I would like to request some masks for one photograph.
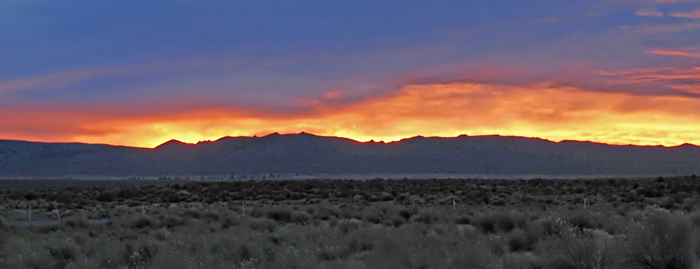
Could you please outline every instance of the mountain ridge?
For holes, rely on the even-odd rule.
[[[223,137],[216,140],[187,143],[172,139],[154,148],[146,148],[78,143],[48,143],[11,140],[0,140],[0,176],[112,175],[117,176],[141,175],[145,176],[172,175],[212,175],[258,173],[453,173],[476,174],[568,174],[599,175],[700,174],[700,146],[685,144],[671,147],[661,146],[613,145],[588,141],[565,140],[558,142],[538,138],[492,135],[485,136],[431,137],[418,136],[390,142],[376,141],[361,142],[346,138],[313,135],[308,133],[292,134],[273,134],[257,137]]]
[[[204,140],[193,143],[181,141],[177,139],[171,139],[152,148],[144,147],[121,145],[117,145],[102,143],[68,142],[46,142],[25,140],[9,139],[0,139],[0,143],[7,142],[33,143],[44,144],[69,144],[92,145],[105,145],[107,146],[146,149],[154,149],[169,143],[179,143],[187,145],[196,145],[206,143],[216,142],[227,139],[236,138],[262,138],[270,136],[293,136],[304,135],[316,137],[335,138],[348,140],[360,143],[368,143],[389,144],[419,138],[417,139],[425,138],[452,139],[465,137],[474,138],[485,138],[489,137],[508,138],[539,140],[554,143],[587,143],[600,145],[625,147],[629,146],[636,147],[655,147],[672,148],[690,146],[700,148],[700,145],[696,145],[691,143],[685,143],[673,146],[655,145],[616,144],[612,144],[587,140],[571,140],[567,139],[559,141],[555,141],[543,138],[508,135],[500,135],[496,134],[488,135],[467,135],[463,134],[455,137],[427,136],[418,135],[411,137],[403,138],[399,140],[386,142],[382,140],[380,141],[373,140],[365,141],[360,141],[345,137],[317,135],[305,132],[285,134],[276,132],[261,136],[224,136],[214,140]]]

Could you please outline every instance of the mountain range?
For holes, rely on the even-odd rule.
[[[0,177],[81,175],[88,176],[230,175],[264,173],[343,174],[382,173],[443,173],[518,175],[538,174],[545,175],[679,175],[700,174],[700,147],[688,144],[673,147],[655,146],[625,146],[576,141],[555,142],[534,138],[502,136],[462,136],[450,138],[430,137],[413,137],[394,142],[360,142],[345,138],[318,136],[306,133],[282,135],[276,133],[260,137],[226,137],[213,141],[205,141],[193,144],[172,140],[152,149],[96,144],[68,143],[47,143],[7,140],[0,140]]]

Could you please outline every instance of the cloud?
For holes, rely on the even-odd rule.
[[[690,12],[673,12],[669,13],[669,16],[674,17],[683,18],[687,18],[700,19],[700,10],[694,10]]]
[[[237,65],[238,63],[231,61],[190,60],[181,62],[128,66],[100,66],[66,71],[1,81],[0,82],[0,93],[13,91],[32,90],[44,90],[57,89],[95,79],[109,77],[135,77],[153,74],[181,71],[191,71],[205,69],[220,69],[231,68]]]
[[[700,67],[693,67],[691,68],[646,68],[630,69],[614,71],[598,71],[600,77],[595,80],[599,87],[611,91],[629,92],[639,94],[656,95],[672,95],[687,96],[693,98],[700,98]]]
[[[652,54],[668,56],[678,56],[696,58],[700,58],[700,52],[696,52],[692,50],[681,50],[661,49],[657,49],[655,50],[647,51],[646,53],[648,54]]]
[[[694,31],[700,29],[700,23],[686,23],[682,24],[646,24],[630,26],[621,26],[618,28],[624,32],[628,32],[644,34],[666,34],[686,32],[690,31]]]
[[[620,4],[641,5],[667,5],[680,4],[689,3],[700,2],[700,0],[614,0],[610,3],[616,4]]]
[[[661,17],[665,14],[655,9],[639,9],[641,10],[637,10],[635,13],[636,16],[644,16],[657,17]]]
[[[91,67],[23,77],[0,81],[0,103],[13,103],[17,105],[27,102],[80,103],[84,102],[97,103],[131,102],[136,99],[150,99],[196,97],[208,97],[262,104],[287,103],[299,97],[313,96],[328,89],[338,89],[344,91],[343,97],[358,97],[392,88],[399,84],[392,79],[409,70],[427,64],[434,64],[436,58],[443,58],[455,52],[449,48],[432,47],[411,50],[391,49],[367,52],[356,52],[340,55],[332,55],[323,53],[298,56],[280,56],[268,58],[236,58],[232,60],[195,60],[176,62]]]
[[[566,139],[587,140],[620,144],[653,144],[675,145],[688,142],[700,144],[700,98],[679,95],[641,95],[623,92],[602,92],[547,82],[524,85],[508,85],[457,82],[450,83],[408,84],[390,92],[350,102],[335,102],[343,96],[337,91],[330,91],[306,103],[306,109],[268,109],[257,107],[232,106],[218,101],[166,103],[103,107],[44,107],[0,109],[0,138],[46,141],[74,141],[131,145],[151,147],[173,138],[189,142],[216,139],[223,136],[253,135],[269,132],[293,133],[305,131],[323,135],[343,136],[365,141],[370,139],[390,141],[418,135],[431,136],[444,136],[497,134],[540,137],[557,141]],[[621,81],[643,81],[652,76],[661,76],[665,70],[621,70],[603,74]],[[685,70],[690,74],[700,74],[700,70]],[[665,71],[666,75],[673,76],[675,72]]]
[[[77,70],[73,71],[68,71],[31,77],[25,78],[0,81],[0,93],[17,90],[34,89],[49,89],[58,88],[89,79],[98,75],[101,71],[93,70]]]
[[[652,2],[658,4],[674,4],[687,3],[698,2],[698,0],[649,0]]]
[[[679,68],[661,67],[659,68],[642,68],[613,71],[601,71],[598,73],[602,76],[609,77],[613,81],[620,83],[635,83],[640,84],[655,83],[659,82],[672,84],[673,83],[683,83],[700,79],[700,67],[685,68],[687,69]]]
[[[577,18],[571,17],[547,17],[539,20],[539,22],[550,23],[562,22],[569,21],[577,20]]]

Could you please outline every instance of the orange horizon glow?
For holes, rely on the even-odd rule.
[[[476,83],[454,83],[450,84],[405,85],[394,91],[356,101],[341,102],[336,99],[343,96],[342,90],[334,90],[312,100],[306,99],[298,100],[299,109],[286,110],[269,110],[220,106],[207,106],[188,108],[161,107],[153,105],[147,108],[125,109],[84,108],[66,109],[34,109],[30,111],[6,110],[0,111],[5,117],[0,120],[0,126],[14,126],[0,130],[0,138],[48,142],[76,142],[121,145],[151,148],[173,139],[188,143],[217,139],[227,136],[260,136],[276,132],[285,134],[305,132],[323,136],[344,137],[363,142],[371,140],[388,142],[416,136],[441,137],[492,135],[534,137],[555,141],[574,140],[623,145],[655,145],[674,146],[687,143],[700,145],[700,99],[678,95],[638,95],[621,92],[602,92],[567,86],[552,86],[547,83],[519,86]]]

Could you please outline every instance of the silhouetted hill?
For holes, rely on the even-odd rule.
[[[637,175],[682,174],[700,174],[700,147],[688,144],[675,147],[649,146],[620,146],[578,141],[564,141],[557,143],[541,139],[517,137],[489,136],[461,136],[453,138],[416,137],[390,143],[376,142],[363,143],[344,138],[317,136],[305,133],[288,135],[275,134],[262,137],[225,137],[218,140],[189,144],[174,140],[169,141],[153,149],[73,143],[46,143],[0,140],[0,176],[107,175],[111,176],[210,175],[270,173],[440,173],[483,174],[524,174]]]

